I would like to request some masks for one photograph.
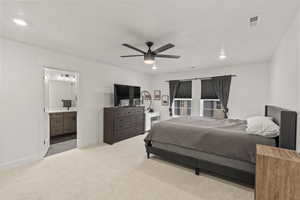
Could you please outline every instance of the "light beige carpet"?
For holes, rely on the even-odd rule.
[[[188,169],[162,161],[156,158],[146,159],[143,141],[144,136],[139,136],[111,146],[105,145],[88,149],[79,150],[77,149],[54,155],[43,160],[29,165],[8,170],[0,171],[0,199],[7,200],[254,200],[254,191],[252,190],[226,181],[202,174],[196,177],[193,170]]]

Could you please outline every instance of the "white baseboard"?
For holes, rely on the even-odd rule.
[[[16,167],[31,163],[32,162],[37,161],[43,159],[39,156],[37,155],[33,155],[31,156],[30,156],[16,160],[11,161],[4,163],[0,163],[0,169],[7,169]]]

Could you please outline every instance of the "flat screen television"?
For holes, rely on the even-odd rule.
[[[140,104],[140,87],[136,86],[114,84],[114,105],[117,106],[136,106]]]

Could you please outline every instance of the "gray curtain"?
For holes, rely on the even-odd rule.
[[[192,81],[181,81],[176,93],[175,98],[192,98]]]
[[[215,91],[213,83],[213,80],[212,79],[208,79],[206,80],[201,80],[201,99],[216,99],[218,98]]]
[[[172,115],[172,107],[174,98],[175,98],[180,85],[180,81],[179,80],[175,80],[173,81],[169,81],[169,90],[170,102],[169,113],[171,117]]]
[[[231,82],[231,76],[220,76],[218,77],[214,77],[212,78],[213,84],[216,94],[220,100],[223,106],[224,110],[225,118],[228,118],[228,112],[229,110],[227,106],[228,104],[230,90]]]

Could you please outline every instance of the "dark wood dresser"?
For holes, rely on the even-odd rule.
[[[145,120],[144,107],[110,107],[108,108],[104,108],[104,142],[109,144],[113,144],[120,141],[139,135],[144,133],[145,131]]]

